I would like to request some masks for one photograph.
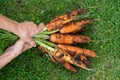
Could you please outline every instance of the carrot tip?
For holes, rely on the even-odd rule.
[[[98,18],[93,19],[96,21],[101,20]]]
[[[94,69],[85,68],[87,67],[81,67],[86,70],[92,71]]]
[[[101,41],[91,40],[91,42],[94,42],[99,43]]]

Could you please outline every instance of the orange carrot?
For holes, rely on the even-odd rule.
[[[91,41],[89,37],[87,36],[79,35],[75,35],[65,34],[53,33],[55,34],[51,34],[50,39],[51,42],[65,44],[69,44],[82,43],[89,43]]]
[[[79,54],[78,56],[78,54],[74,54],[74,56],[71,55],[71,53],[68,53],[73,57],[74,57],[75,60],[82,61],[87,61],[87,57],[84,55]]]
[[[57,17],[50,21],[51,22],[55,22],[61,20],[59,19],[66,20],[72,18],[73,18],[79,14],[85,12],[85,9],[84,9],[79,8],[69,13],[65,14],[62,15]]]
[[[84,12],[86,10],[82,9],[78,8],[78,9],[71,12],[67,14],[65,14],[61,16],[57,17],[50,22],[50,23],[46,25],[48,31],[59,29],[65,24],[71,21],[76,20],[76,16],[80,13]]]
[[[59,58],[60,58],[65,61],[71,64],[82,68],[87,70],[91,70],[87,68],[86,64],[85,64],[81,61],[76,60],[68,53],[63,50],[64,49],[59,48],[57,49],[56,50],[54,54],[56,56]]]
[[[83,49],[81,48],[68,45],[58,44],[58,47],[64,50],[70,54],[73,55],[77,54],[78,55],[83,55],[87,56],[96,57],[96,53],[88,49]]]
[[[38,46],[38,48],[42,53],[46,53],[47,52],[45,48],[41,46]]]
[[[90,63],[85,55],[80,55],[81,62],[82,60],[86,65],[90,64]]]
[[[78,61],[80,64],[81,60],[82,62],[88,65],[90,63],[85,55],[79,54],[74,53],[74,56],[72,52],[72,54],[70,53],[68,53],[73,57],[74,57],[74,59]]]
[[[83,20],[79,22],[71,22],[67,24],[66,24],[60,29],[60,33],[75,33],[81,30],[87,25],[91,24],[93,21],[92,19],[87,19],[89,20]]]
[[[87,60],[87,57],[84,55],[80,55],[80,59],[83,61]]]
[[[73,72],[77,72],[77,69],[69,63],[67,62],[64,64],[63,65],[64,67],[69,70]]]
[[[62,65],[67,69],[73,72],[77,72],[77,69],[69,63],[62,59],[54,55],[54,52],[52,55],[55,60]]]

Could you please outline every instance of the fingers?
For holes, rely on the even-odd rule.
[[[26,47],[22,50],[24,51],[28,49],[36,46],[36,45],[35,41],[31,38],[37,34],[43,29],[44,25],[42,22],[38,27],[34,22],[28,21],[24,21],[26,22],[20,23],[20,25],[18,29],[19,34],[18,35],[22,41],[23,40],[25,42],[25,46],[23,47]]]
[[[30,37],[28,38],[27,39],[26,37],[25,42],[29,44],[30,46],[35,47],[36,45],[35,41]]]
[[[38,32],[40,32],[44,27],[44,23],[40,23],[38,27]]]
[[[25,42],[24,47],[22,51],[23,52],[33,47],[34,46],[29,45],[31,44],[26,43]]]

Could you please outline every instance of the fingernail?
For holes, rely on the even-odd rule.
[[[36,47],[36,45],[32,46],[35,47]]]

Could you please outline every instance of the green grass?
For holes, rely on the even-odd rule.
[[[57,16],[62,15],[62,14],[73,10],[79,7],[84,8],[89,8],[89,12],[91,13],[90,17],[101,19],[97,21],[96,21],[87,29],[88,31],[82,34],[90,36],[92,39],[97,41],[99,42],[92,42],[88,44],[81,44],[78,46],[90,49],[95,51],[99,57],[100,58],[89,58],[91,64],[89,67],[95,69],[92,71],[87,71],[80,68],[79,68],[77,73],[74,73],[67,70],[60,65],[51,62],[49,57],[46,55],[42,55],[40,51],[36,48],[33,48],[25,52],[11,62],[1,70],[0,71],[0,79],[3,80],[120,80],[120,1],[118,0],[0,0],[0,13],[12,19],[22,22],[26,20],[33,21],[37,24],[43,22],[46,24],[52,19]],[[6,31],[0,30],[0,53],[4,52],[7,46],[15,42],[15,41],[19,38],[14,35]]]

